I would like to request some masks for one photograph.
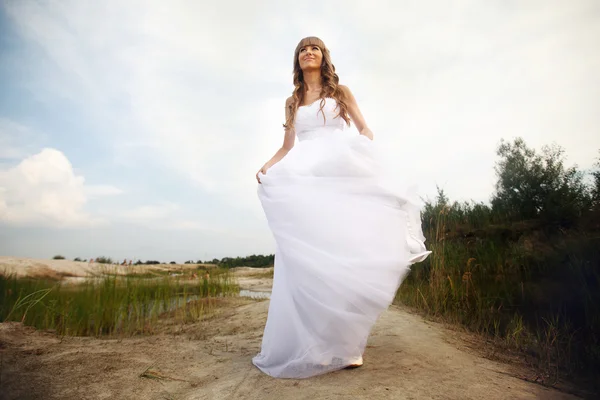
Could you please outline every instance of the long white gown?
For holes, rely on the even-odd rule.
[[[424,260],[430,252],[425,248],[420,219],[420,211],[417,203],[393,190],[382,167],[373,142],[369,138],[344,131],[345,121],[337,116],[337,102],[327,97],[323,112],[319,112],[320,101],[298,108],[295,125],[297,140],[295,146],[284,158],[259,177],[258,194],[276,243],[273,289],[260,353],[253,358],[253,364],[265,373],[277,378],[305,378],[344,368],[362,356],[371,329],[378,317],[391,303],[399,286],[413,263]]]

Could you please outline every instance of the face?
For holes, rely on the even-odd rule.
[[[321,49],[316,45],[308,45],[301,48],[299,52],[298,59],[300,67],[303,71],[309,69],[320,69],[323,59],[323,55]]]

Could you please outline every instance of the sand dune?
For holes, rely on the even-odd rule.
[[[150,271],[179,271],[189,269],[196,269],[199,264],[175,264],[140,265],[124,266],[113,264],[106,264],[83,262],[79,262],[67,260],[51,260],[0,256],[0,273],[16,274],[17,276],[52,277],[56,278],[65,277],[76,277],[95,276],[107,272],[119,274],[140,273],[144,273]],[[205,266],[212,268],[216,266],[207,264]]]

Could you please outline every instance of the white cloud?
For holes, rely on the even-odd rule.
[[[186,210],[178,204],[171,202],[161,202],[154,204],[140,205],[125,211],[119,211],[119,207],[103,210],[96,214],[86,211],[86,206],[91,199],[120,195],[124,191],[112,185],[86,185],[84,177],[76,174],[72,165],[64,154],[57,149],[47,148],[36,154],[27,157],[14,167],[0,170],[0,223],[9,226],[40,226],[58,228],[90,228],[110,225],[117,226],[137,226],[155,230],[200,231],[219,233],[228,233],[226,229],[213,226],[186,217]]]
[[[87,201],[86,190],[83,177],[75,174],[72,165],[62,152],[51,148],[45,148],[40,152],[24,159],[16,166],[0,171],[0,222],[8,225],[19,226],[47,226],[63,228],[70,227],[86,227],[102,225],[105,221],[91,215],[85,211],[85,205]]]
[[[118,195],[123,193],[124,191],[114,186],[108,185],[85,185],[85,193],[88,198],[94,198],[108,196],[113,196]]]
[[[119,214],[114,220],[117,225],[123,222],[155,230],[203,231],[215,233],[226,233],[227,230],[198,221],[192,220],[186,216],[186,210],[178,204],[170,202],[163,203],[143,205],[125,211]]]
[[[164,203],[166,204],[152,205],[146,205],[137,207],[133,209],[127,211],[122,214],[123,218],[130,221],[140,222],[145,221],[154,221],[164,219],[172,215],[176,211],[180,209],[179,205],[172,203]]]

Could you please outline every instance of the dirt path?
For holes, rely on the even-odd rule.
[[[516,378],[521,372],[513,367],[486,359],[466,348],[463,336],[394,306],[384,313],[374,328],[365,355],[365,365],[360,369],[340,371],[304,380],[278,380],[265,375],[251,364],[251,358],[259,351],[262,332],[267,317],[268,301],[232,298],[219,314],[205,321],[181,326],[165,324],[163,333],[152,336],[117,339],[103,339],[75,337],[58,338],[49,333],[39,332],[18,323],[0,323],[0,353],[2,357],[0,372],[0,399],[261,399],[508,399],[574,399],[578,397],[556,391]],[[266,281],[240,272],[240,284],[264,288]]]

